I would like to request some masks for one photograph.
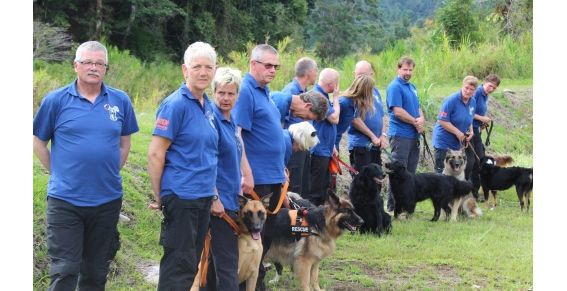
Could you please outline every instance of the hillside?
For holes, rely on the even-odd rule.
[[[339,239],[337,253],[323,262],[321,274],[321,285],[328,290],[395,290],[404,289],[463,290],[479,285],[482,289],[519,290],[530,289],[533,283],[532,274],[533,263],[532,258],[532,214],[520,213],[517,200],[512,189],[499,194],[500,207],[493,211],[484,208],[486,215],[477,221],[467,221],[451,224],[446,222],[430,223],[431,206],[429,202],[420,203],[411,221],[395,221],[392,234],[386,237],[379,238],[368,235],[346,235]],[[127,163],[122,172],[125,193],[122,213],[130,220],[120,222],[121,248],[111,268],[108,290],[155,290],[155,285],[145,279],[146,272],[159,262],[162,250],[158,243],[161,213],[146,209],[151,195],[146,166],[146,154],[151,135],[155,108],[136,112],[141,131],[133,136],[131,152]],[[491,100],[488,107],[496,122],[489,151],[513,155],[517,165],[532,166],[533,102],[531,83],[509,86],[504,83]],[[45,290],[48,283],[45,226],[45,194],[48,175],[42,168],[38,160],[34,158],[34,222],[33,237],[34,259],[34,290]],[[271,290],[292,290],[297,288],[290,271],[286,269],[283,280]],[[443,87],[432,93],[434,108],[455,89]],[[349,179],[346,171],[339,181],[339,189],[348,187]],[[518,249],[525,251],[512,255],[509,251]],[[427,164],[423,164],[419,171],[427,170]],[[346,153],[342,152],[343,160],[348,161]],[[433,122],[430,118],[429,125],[430,130]]]

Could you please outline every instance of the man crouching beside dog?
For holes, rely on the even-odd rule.
[[[460,151],[462,148],[466,155],[458,155],[459,159],[464,159],[465,163],[475,158],[472,148],[469,144],[474,135],[472,125],[475,112],[476,100],[472,97],[478,84],[478,79],[473,76],[466,76],[463,80],[461,89],[445,99],[438,114],[437,121],[433,131],[433,144],[435,151],[435,170],[439,173],[455,176],[460,180],[465,180],[464,172],[466,164],[461,168],[453,168],[444,170],[450,161],[446,159],[448,151],[453,150]],[[465,212],[471,217],[475,217],[481,214],[480,209],[476,204],[475,198],[470,194],[463,198],[458,198],[452,203],[451,218],[455,222],[458,211],[461,207],[463,202],[466,201],[465,207],[469,206]],[[453,152],[450,156],[454,156]]]

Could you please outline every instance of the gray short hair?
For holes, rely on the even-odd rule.
[[[189,46],[186,50],[184,54],[184,62],[186,66],[189,66],[193,60],[198,57],[206,57],[212,62],[215,67],[216,63],[217,55],[215,50],[210,44],[203,42],[195,42]]]
[[[295,65],[295,73],[296,77],[302,77],[306,75],[312,70],[316,68],[317,68],[317,66],[316,62],[312,59],[308,57],[303,57],[298,60]]]
[[[100,51],[104,52],[105,58],[105,63],[108,63],[108,54],[107,50],[105,46],[99,42],[95,41],[88,41],[83,43],[77,48],[75,57],[74,61],[76,62],[81,61],[81,57],[83,52],[86,51]]]
[[[314,113],[317,117],[315,119],[319,121],[324,119],[328,110],[328,102],[327,98],[320,93],[316,91],[311,90],[311,91],[306,92],[299,95],[302,101],[313,104],[310,111]]]
[[[220,87],[225,85],[236,84],[236,93],[238,94],[241,82],[241,70],[232,69],[228,67],[222,67],[217,69],[212,84],[212,90],[214,94],[219,86]]]
[[[253,49],[251,53],[251,60],[260,61],[263,55],[267,52],[274,54],[277,56],[280,56],[275,48],[268,44],[260,44],[253,48]]]

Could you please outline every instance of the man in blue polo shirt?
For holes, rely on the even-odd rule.
[[[49,273],[51,280],[48,290],[75,290],[78,284],[79,290],[104,290],[109,266],[120,245],[117,226],[123,193],[120,170],[126,162],[130,147],[130,135],[138,131],[138,127],[134,111],[130,100],[126,93],[104,84],[103,80],[108,67],[108,57],[106,48],[97,41],[88,41],[78,47],[73,65],[78,78],[72,83],[46,95],[33,121],[34,151],[44,167],[50,172],[47,194],[47,239],[48,253],[51,259]],[[47,146],[51,140],[51,153]]]
[[[160,244],[164,252],[160,262],[160,270],[158,290],[189,290],[197,272],[197,267],[210,221],[211,203],[219,198],[216,189],[218,145],[218,135],[212,105],[205,92],[211,83],[215,72],[216,62],[216,52],[208,43],[196,42],[188,47],[184,55],[184,62],[181,67],[185,81],[177,90],[163,100],[156,113],[156,122],[148,152],[148,171],[155,201],[149,204],[149,208],[162,210],[164,218],[161,224]]]
[[[290,123],[289,121],[291,117],[297,118],[302,121],[321,120],[325,118],[325,115],[328,109],[328,101],[324,96],[317,92],[313,91],[309,91],[298,95],[292,95],[291,93],[281,92],[270,92],[270,97],[274,102],[279,111],[282,128],[287,129],[291,125],[296,123]]]
[[[483,158],[485,155],[485,150],[481,136],[481,125],[488,126],[491,120],[487,115],[488,101],[490,94],[496,90],[500,84],[500,79],[498,75],[494,74],[490,74],[484,78],[484,82],[477,88],[473,96],[476,101],[475,113],[473,123],[473,132],[474,134],[471,143],[475,152],[478,155],[479,161],[475,158],[467,164],[465,175],[468,179],[470,172],[470,179],[473,184],[476,194],[480,186],[480,169],[479,160]]]
[[[280,120],[280,114],[269,94],[268,84],[273,80],[280,65],[278,51],[268,44],[260,44],[253,48],[249,65],[250,71],[244,75],[239,96],[233,111],[238,130],[242,138],[247,159],[243,159],[241,164],[243,177],[242,191],[250,194],[253,190],[261,197],[272,193],[268,209],[274,211],[280,198],[281,188],[286,179],[284,170],[283,159],[285,148]],[[265,286],[263,280],[266,271],[260,263],[260,273],[258,279],[257,288],[263,290]],[[269,248],[269,241],[263,240],[265,254]]]
[[[350,128],[348,131],[348,143],[350,163],[356,170],[361,171],[361,168],[371,163],[376,163],[382,166],[381,153],[381,149],[388,146],[386,135],[386,129],[384,120],[384,113],[381,96],[377,88],[373,87],[373,95],[375,111],[366,115],[363,121],[358,115],[352,120]],[[364,74],[373,77],[374,73],[372,66],[368,61],[362,60],[355,65],[354,75],[357,77]]]
[[[412,76],[415,63],[413,59],[409,57],[403,57],[398,61],[397,68],[397,72],[398,76],[390,83],[387,89],[387,106],[390,120],[389,125],[388,134],[390,138],[391,151],[393,160],[401,161],[409,172],[414,173],[416,172],[419,156],[419,134],[424,132],[425,119],[419,101],[416,88],[413,84],[409,82]],[[387,205],[388,211],[393,211],[394,207],[394,202],[391,190],[389,189]]]
[[[478,82],[477,78],[473,76],[466,76],[463,81],[463,85],[460,91],[451,95],[445,99],[438,114],[437,121],[433,131],[433,146],[435,150],[435,169],[438,173],[442,173],[444,166],[444,160],[448,149],[454,150],[458,150],[464,147],[473,137],[472,125],[476,104],[476,100],[472,97]],[[471,151],[467,149],[467,160],[470,161],[475,158]]]
[[[329,109],[324,120],[318,121],[314,121],[313,125],[316,130],[318,138],[320,142],[311,150],[310,167],[310,190],[303,197],[309,200],[316,205],[320,205],[324,203],[326,198],[330,180],[329,162],[333,154],[338,153],[335,147],[336,129],[336,125],[339,121],[340,109],[340,105],[338,101],[339,93],[339,73],[335,70],[330,68],[326,68],[321,71],[318,82],[315,86],[314,90],[325,96],[328,101]],[[329,101],[329,93],[333,93],[333,102]]]

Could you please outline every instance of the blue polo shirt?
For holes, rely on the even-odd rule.
[[[179,88],[161,102],[156,114],[156,121],[153,135],[160,136],[168,139],[172,142],[166,153],[164,169],[161,179],[160,196],[164,197],[175,193],[179,198],[190,200],[213,196],[216,183],[218,143],[219,138],[214,119],[213,107],[205,93],[204,106],[195,98],[184,83]]]
[[[280,116],[280,121],[283,127],[284,128],[288,128],[290,124],[290,119],[292,115],[290,111],[291,101],[292,101],[292,97],[291,93],[281,92],[270,92],[270,97],[275,104],[279,112]]]
[[[219,134],[218,149],[218,160],[216,184],[220,199],[225,209],[235,211],[239,211],[239,202],[238,197],[241,187],[241,173],[240,169],[242,154],[242,146],[236,130],[236,126],[233,115],[228,119],[224,116],[219,108],[213,104],[213,109],[215,116],[215,123]]]
[[[341,96],[339,100],[340,108],[339,122],[336,126],[337,133],[335,139],[335,145],[338,151],[339,147],[340,141],[344,132],[348,130],[352,120],[354,118],[356,109],[352,98],[348,98],[343,96]]]
[[[235,119],[235,123],[242,128],[242,136],[248,161],[252,169],[255,184],[259,185],[284,183],[285,178],[283,160],[283,156],[285,151],[279,111],[271,98],[269,98],[269,87],[261,88],[251,74],[247,72],[243,79],[241,89],[233,111]]]
[[[120,142],[121,136],[131,135],[139,130],[133,107],[129,98],[125,92],[102,84],[100,95],[96,99],[94,104],[77,92],[76,79],[73,83],[47,94],[43,100],[39,109],[33,121],[33,135],[44,141],[51,141],[50,165],[51,169],[47,192],[47,196],[63,200],[76,206],[98,206],[119,198],[123,196],[122,183],[120,172]]]
[[[330,123],[326,118],[320,121],[313,121],[313,125],[316,130],[318,138],[320,142],[312,149],[309,151],[314,155],[326,157],[331,157],[332,155],[337,132],[336,124]],[[327,98],[328,102],[328,110],[325,117],[327,117],[335,112],[331,102],[330,102],[328,94],[317,84],[314,89],[316,91],[322,94]]]
[[[282,129],[283,134],[284,138],[283,137],[285,148],[284,160],[284,164],[287,168],[287,165],[292,154],[293,140],[290,133],[289,133],[288,129]]]
[[[373,95],[375,111],[373,112],[367,112],[365,115],[364,124],[378,137],[380,137],[382,133],[383,123],[383,118],[384,114],[381,96],[377,88],[373,88]],[[370,138],[352,126],[351,126],[348,132],[348,147],[351,151],[354,147],[365,147],[371,142]],[[356,112],[354,118],[359,117],[358,111]]]
[[[407,111],[413,117],[418,118],[420,105],[416,88],[412,83],[404,81],[399,76],[390,83],[387,89],[387,106],[390,120],[388,134],[390,136],[395,136],[407,138],[418,138],[418,133],[413,124],[408,124],[394,116],[393,107],[400,107]]]
[[[451,123],[463,133],[467,132],[472,122],[474,116],[476,103],[475,99],[471,97],[466,105],[462,100],[461,90],[445,99],[438,114],[437,120],[443,120]],[[461,148],[461,144],[455,135],[446,130],[437,122],[433,131],[433,146],[438,149],[447,149],[458,150]]]
[[[292,81],[283,88],[282,92],[287,93],[289,93],[295,95],[299,95],[307,91],[303,90],[300,85],[298,81],[294,78]],[[288,115],[288,126],[292,124],[297,123],[304,121],[303,119],[293,116],[290,112]]]
[[[482,115],[480,116],[485,116],[487,112],[487,105],[489,97],[489,95],[485,93],[484,89],[483,88],[483,84],[481,84],[476,90],[472,98],[476,100],[475,114]],[[481,121],[477,120],[473,120],[473,127],[477,129],[479,128],[482,123]]]

